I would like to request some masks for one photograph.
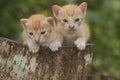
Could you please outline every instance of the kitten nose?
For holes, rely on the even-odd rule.
[[[35,39],[35,41],[38,45],[39,42],[39,39]]]
[[[74,30],[74,26],[69,26],[69,29]]]

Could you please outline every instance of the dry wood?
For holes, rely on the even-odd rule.
[[[79,50],[75,47],[63,47],[58,50],[60,51],[52,52],[49,48],[41,47],[39,52],[35,54],[30,53],[27,47],[23,45],[20,43],[4,38],[0,38],[0,80],[86,80],[89,69],[89,65],[92,59],[92,53],[93,45],[87,45],[85,50]]]

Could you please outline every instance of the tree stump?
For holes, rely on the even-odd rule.
[[[40,51],[37,53],[33,54],[29,52],[28,48],[20,43],[4,38],[0,38],[0,80],[87,80],[89,68],[90,63],[92,59],[93,53],[92,54],[93,45],[88,44],[85,50],[78,50],[75,46],[71,47],[63,47],[58,50],[59,51],[53,52],[48,48],[42,47],[40,47]]]

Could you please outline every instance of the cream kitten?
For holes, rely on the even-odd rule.
[[[50,35],[52,28],[54,25],[54,21],[52,17],[47,17],[43,15],[39,14],[34,14],[36,15],[33,15],[28,18],[22,18],[20,21],[23,26],[23,30],[24,29],[22,34],[22,38],[25,45],[26,44],[29,48],[30,52],[35,53],[39,51],[39,46],[41,45],[45,45],[46,42]]]
[[[76,45],[78,49],[83,50],[81,49],[85,49],[86,43],[89,38],[90,33],[89,30],[89,26],[85,23],[84,18],[86,14],[87,7],[87,3],[85,2],[84,2],[79,5],[79,6],[71,4],[63,6],[64,7],[57,6],[59,5],[55,5],[51,8],[53,8],[53,13],[56,18],[58,23],[57,22],[57,26],[56,29],[55,29],[57,33],[56,35],[56,39],[51,43],[49,47],[50,47],[52,51],[54,51],[58,50],[59,47],[61,47],[62,43],[65,42],[69,44],[70,46],[70,44],[74,44]],[[60,36],[61,34],[61,37],[57,37],[58,35]]]

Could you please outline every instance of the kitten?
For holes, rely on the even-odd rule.
[[[61,34],[61,37],[57,37],[56,35],[56,39],[51,43],[49,47],[50,47],[52,51],[54,51],[58,50],[59,46],[60,48],[63,42],[67,42],[70,46],[70,44],[74,44],[76,45],[78,49],[82,50],[85,49],[86,43],[88,40],[90,35],[89,26],[85,23],[84,18],[86,14],[87,7],[87,3],[85,2],[84,2],[79,5],[79,6],[71,4],[63,6],[64,7],[61,7],[57,5],[53,5],[52,10],[53,8],[53,13],[56,18],[58,23],[57,24],[56,31],[60,36]]]
[[[41,45],[45,45],[46,42],[49,37],[52,30],[52,28],[54,25],[54,21],[52,17],[47,17],[41,14],[35,14],[33,15],[28,18],[22,18],[20,21],[23,26],[22,41],[23,39],[24,44],[28,46],[30,51],[30,52],[35,53],[39,51],[39,46]]]

